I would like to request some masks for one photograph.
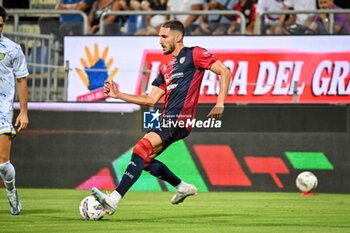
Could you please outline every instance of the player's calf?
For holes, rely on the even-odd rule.
[[[18,194],[16,189],[15,189],[11,191],[6,190],[7,196],[9,203],[10,207],[10,211],[12,215],[19,215],[21,211],[21,203],[19,199]]]

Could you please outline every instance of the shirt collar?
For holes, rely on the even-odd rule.
[[[4,38],[3,34],[1,32],[0,34],[0,40],[1,42]]]

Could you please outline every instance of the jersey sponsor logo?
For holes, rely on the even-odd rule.
[[[166,88],[168,91],[171,90],[175,89],[178,85],[179,84],[170,84],[172,85],[168,85]]]
[[[5,53],[0,53],[0,61],[4,59],[6,55]]]
[[[171,78],[174,79],[176,79],[184,77],[184,73],[182,72],[178,72],[180,73],[176,73],[172,74]]]

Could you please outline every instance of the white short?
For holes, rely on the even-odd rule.
[[[5,135],[10,135],[12,138],[16,136],[16,131],[12,124],[7,120],[4,117],[0,117],[0,135],[7,134]]]

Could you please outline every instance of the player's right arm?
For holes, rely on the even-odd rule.
[[[28,106],[27,108],[28,102],[28,89],[26,76],[22,78],[18,78],[17,81],[18,87],[18,91],[20,107],[20,112],[15,122],[15,126],[19,126],[18,127],[17,131],[19,132],[23,129],[27,128],[28,122],[29,124],[28,111]]]
[[[119,91],[119,88],[117,84],[112,81],[107,81],[104,86],[104,92],[109,96],[113,98],[120,99],[130,103],[132,103],[144,106],[154,106],[160,99],[165,93],[164,89],[154,86],[153,87],[148,95],[133,95],[125,93]]]

